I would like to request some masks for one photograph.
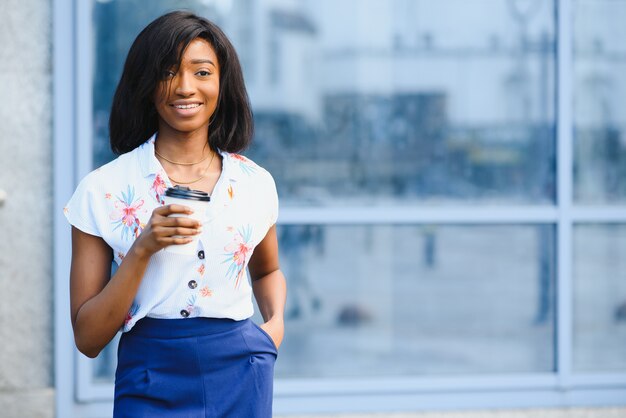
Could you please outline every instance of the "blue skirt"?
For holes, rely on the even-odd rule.
[[[273,380],[274,366],[277,356],[277,350],[270,336],[250,319],[239,321],[211,318],[167,319],[143,318],[129,331],[122,334],[118,349],[118,362],[115,379],[114,418],[166,417],[171,418],[268,418],[272,416]]]

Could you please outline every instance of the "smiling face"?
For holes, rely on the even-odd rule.
[[[219,65],[216,54],[208,41],[198,38],[189,43],[185,50],[179,67],[169,69],[164,75],[155,92],[154,102],[159,118],[159,131],[170,130],[182,133],[191,133],[200,129],[207,129],[207,136],[209,121],[216,108],[219,94]]]

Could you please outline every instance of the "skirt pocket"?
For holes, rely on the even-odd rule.
[[[270,342],[276,354],[278,354],[278,350],[274,341],[270,335],[262,328],[254,322],[250,320],[250,321],[254,327],[255,328]]]
[[[134,404],[139,400],[145,398],[150,386],[150,375],[148,370],[144,368],[136,368],[132,370],[126,370],[115,381],[114,407],[115,411],[114,417],[127,416],[119,414],[126,412],[131,409]]]
[[[277,351],[275,345],[268,334],[252,321],[248,319],[248,323],[241,328],[241,333],[249,351],[248,362],[251,369],[254,380],[255,393],[253,403],[257,409],[253,417],[271,417],[273,390],[274,368],[277,356]]]

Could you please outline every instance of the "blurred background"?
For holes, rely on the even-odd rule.
[[[75,351],[69,319],[68,280],[71,236],[60,211],[83,175],[114,158],[108,146],[108,120],[112,98],[130,43],[151,20],[172,9],[188,9],[208,18],[224,29],[239,53],[254,112],[255,143],[245,154],[274,174],[281,202],[278,231],[282,266],[288,281],[285,339],[276,364],[274,409],[277,415],[301,414],[380,413],[456,410],[459,417],[489,416],[474,411],[494,409],[503,417],[517,417],[521,408],[552,408],[523,416],[577,416],[572,407],[590,407],[584,417],[626,416],[626,222],[626,0],[3,0],[0,6],[0,80],[3,92],[0,104],[0,227],[6,234],[0,245],[0,406],[6,417],[105,417],[111,414],[117,338],[93,361]]]

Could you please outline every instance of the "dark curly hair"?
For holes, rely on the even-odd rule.
[[[153,21],[137,36],[130,49],[113,100],[109,123],[111,149],[114,153],[121,154],[131,151],[143,143],[158,130],[158,115],[153,100],[158,85],[163,79],[163,74],[171,68],[180,64],[185,49],[194,39],[201,38],[210,43],[216,53],[220,69],[220,89],[216,109],[211,119],[209,138],[209,145],[214,149],[218,148],[228,152],[239,152],[247,148],[252,140],[253,130],[253,116],[243,77],[241,66],[235,49],[221,29],[211,22],[190,12],[182,11],[175,11],[166,14]]]

